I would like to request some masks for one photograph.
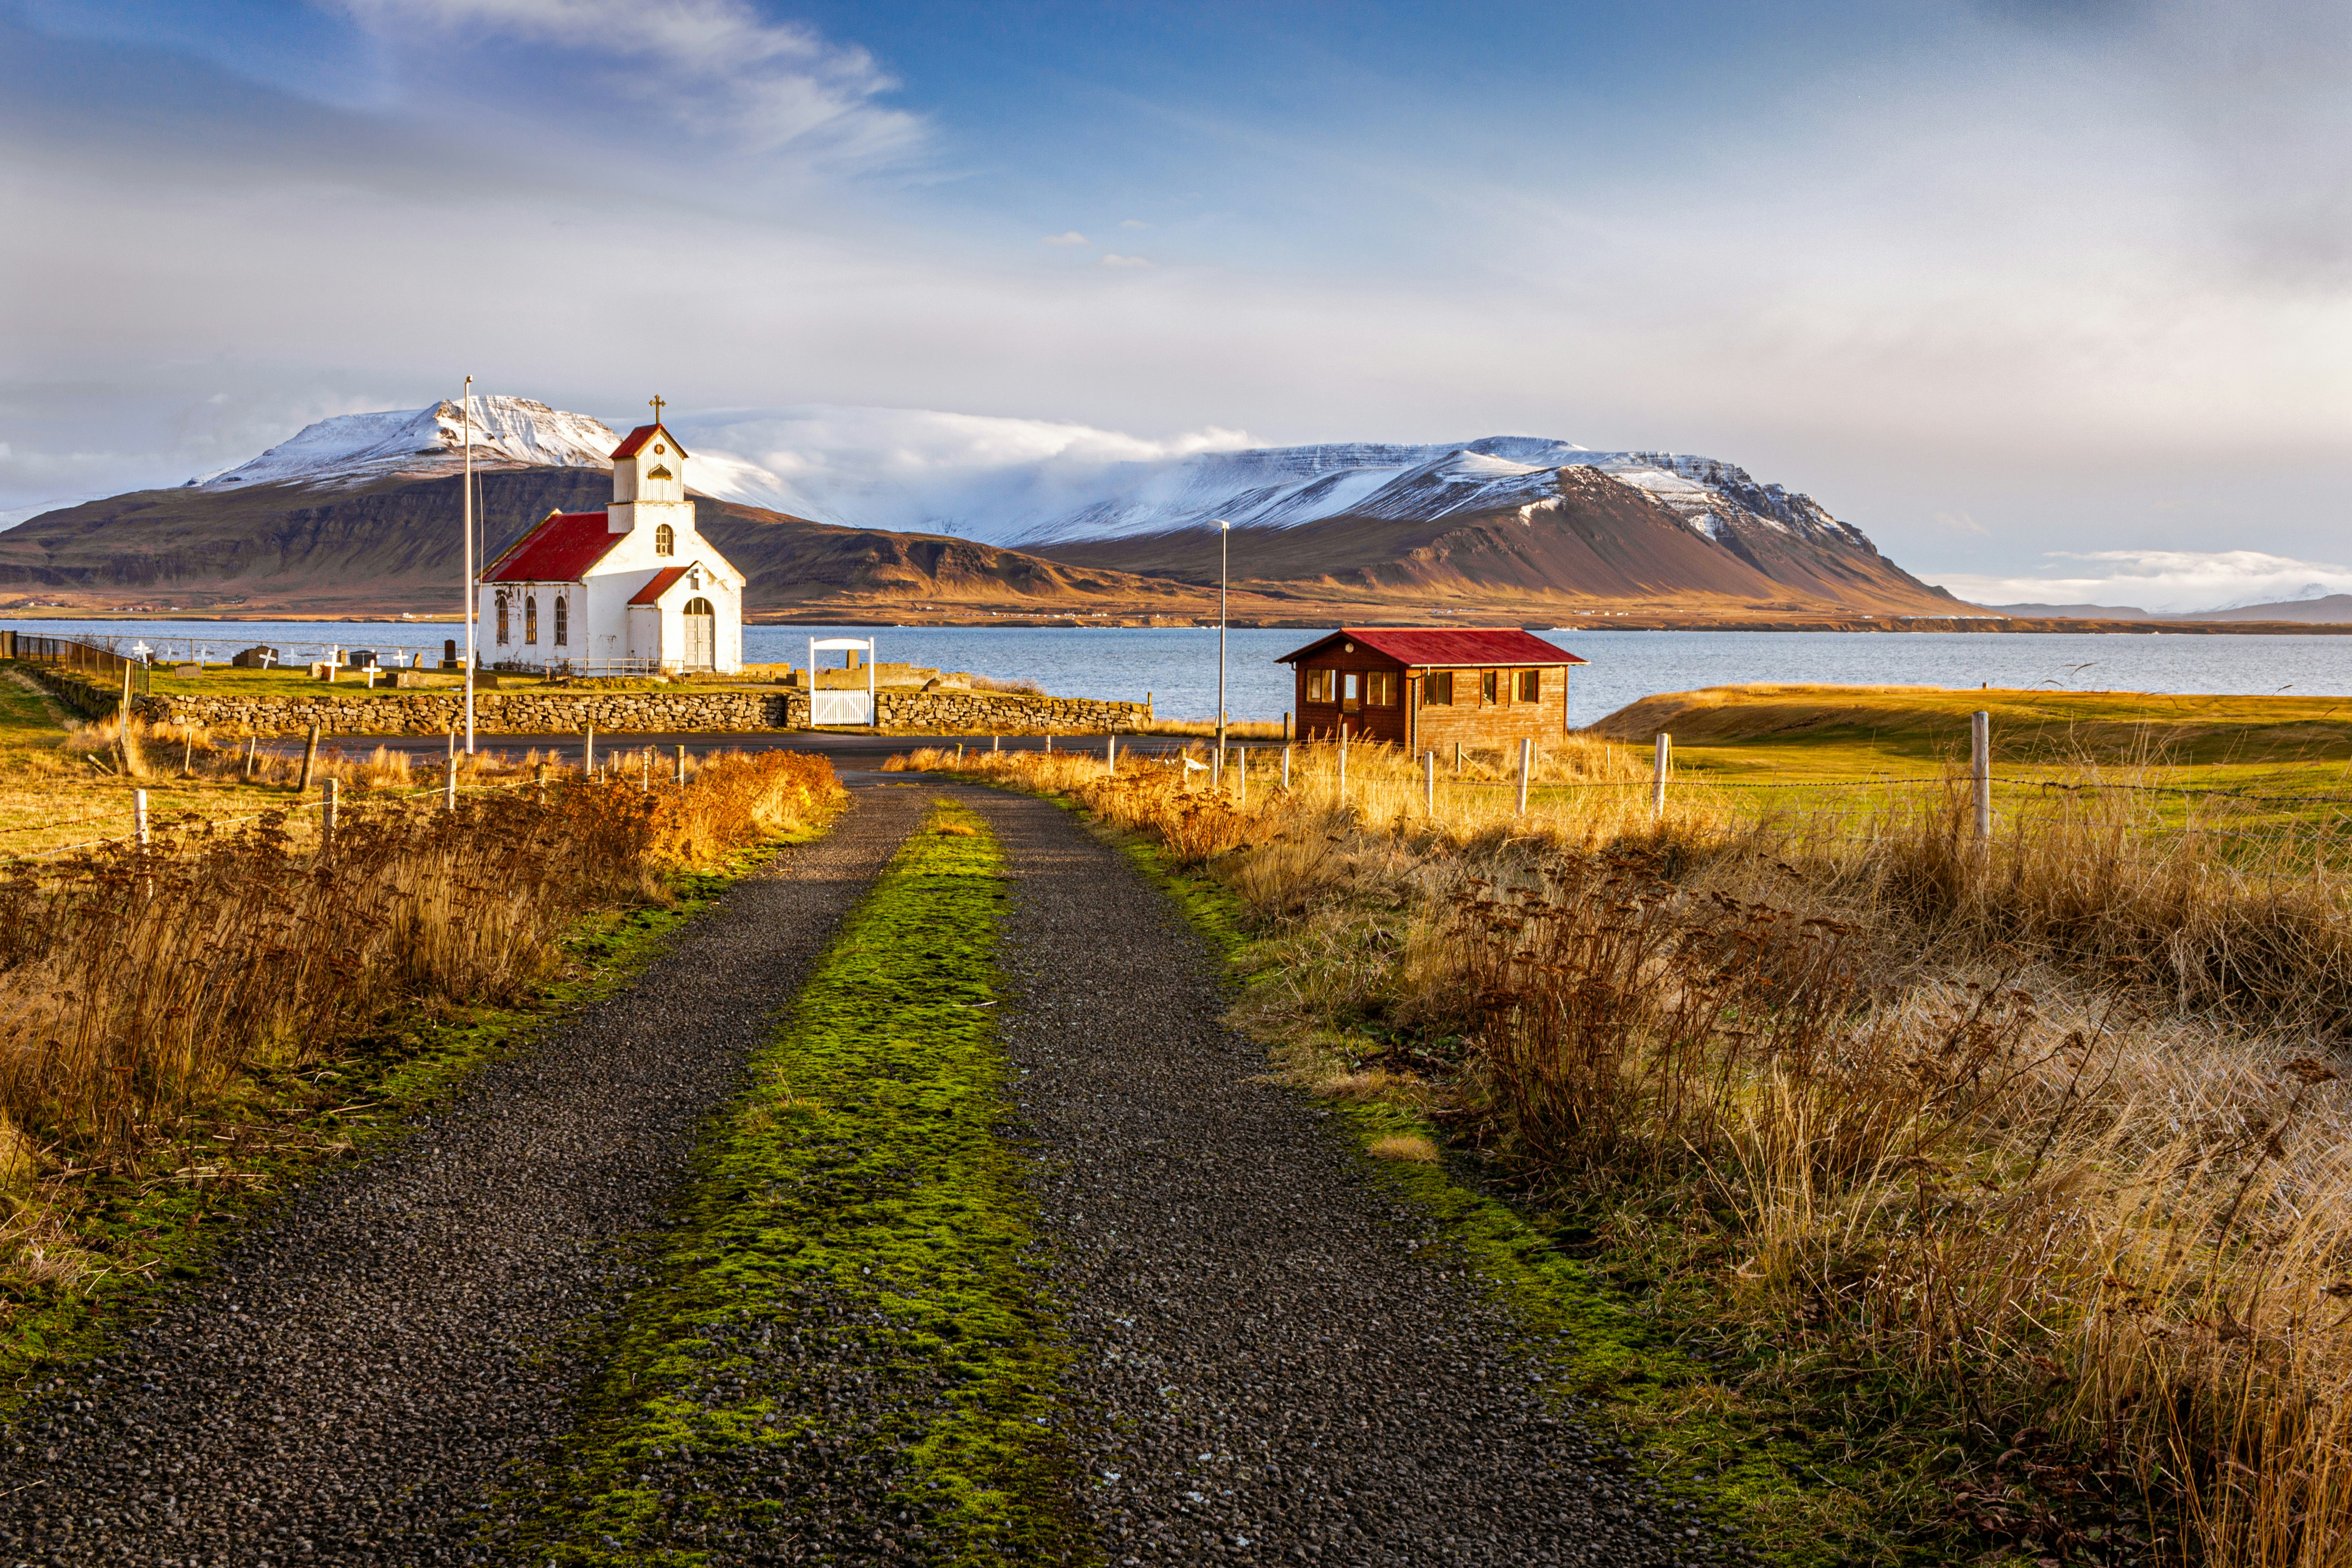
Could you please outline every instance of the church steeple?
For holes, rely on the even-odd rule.
[[[685,470],[688,454],[659,420],[665,400],[657,396],[648,400],[656,414],[655,422],[635,427],[614,452],[614,490],[607,514],[612,532],[625,534],[642,523],[666,523],[679,533],[692,531],[692,504],[687,494]]]

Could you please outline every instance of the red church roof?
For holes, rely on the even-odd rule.
[[[1518,628],[1383,627],[1343,627],[1276,661],[1294,664],[1345,638],[1412,667],[1479,666],[1549,666],[1582,664],[1588,661]]]
[[[628,603],[633,605],[656,604],[661,595],[687,574],[688,568],[685,566],[675,566],[660,570]]]
[[[656,423],[638,426],[632,430],[612,455],[612,460],[616,461],[635,456],[657,433],[666,438],[680,458],[688,456],[674,436],[659,424]]]
[[[591,512],[552,513],[511,547],[482,575],[485,582],[576,582],[624,537],[611,532],[606,511]]]

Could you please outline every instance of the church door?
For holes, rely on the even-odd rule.
[[[684,667],[689,669],[709,669],[715,667],[716,643],[716,616],[711,604],[706,599],[698,597],[688,601],[684,609]]]

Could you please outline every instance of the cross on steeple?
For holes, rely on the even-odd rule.
[[[648,401],[654,411],[654,422],[658,425],[661,419],[661,410],[666,401],[657,395]]]

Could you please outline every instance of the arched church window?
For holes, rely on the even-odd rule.
[[[500,593],[496,597],[496,640],[499,645],[504,646],[509,643],[509,601],[507,595]]]
[[[538,640],[538,610],[535,595],[526,595],[524,601],[524,634],[523,640],[526,645],[536,645]]]
[[[553,645],[559,647],[568,646],[568,602],[563,596],[558,595],[553,604]]]
[[[664,523],[657,526],[655,531],[655,552],[657,557],[668,557],[675,553],[675,531],[672,525]]]

